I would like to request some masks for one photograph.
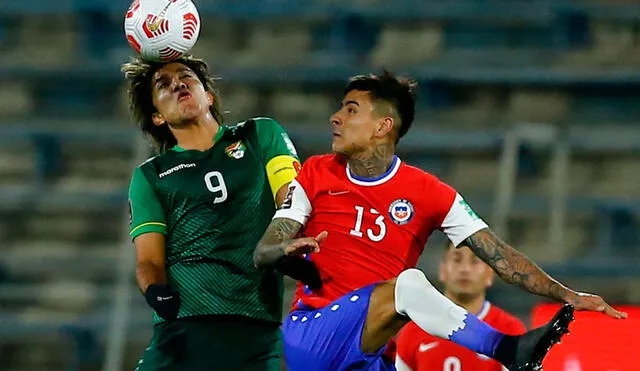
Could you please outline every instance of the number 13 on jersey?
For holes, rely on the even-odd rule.
[[[386,224],[384,222],[384,216],[379,214],[381,213],[376,210],[372,208],[368,212],[373,215],[377,215],[374,224],[378,227],[374,229],[372,228],[366,228],[366,235],[371,241],[375,242],[379,242],[385,237],[387,230]],[[363,226],[363,219],[365,212],[365,208],[362,206],[355,206],[356,214],[355,226],[350,232],[351,235],[358,237],[363,237],[364,235],[362,230]]]

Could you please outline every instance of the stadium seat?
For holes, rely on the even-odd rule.
[[[9,81],[4,81],[0,89],[0,115],[5,118],[25,116],[28,113],[34,108],[34,103],[32,95],[27,84]]]
[[[4,56],[12,65],[41,67],[46,66],[50,68],[63,66],[78,62],[74,58],[80,34],[74,28],[75,18],[64,15],[30,15],[21,18],[20,27],[16,28],[18,41],[13,53]]]
[[[382,29],[378,43],[371,55],[371,61],[373,65],[378,66],[399,67],[421,63],[434,58],[440,53],[444,40],[441,28],[438,24],[417,24],[412,26],[388,26]]]
[[[311,39],[309,31],[302,25],[289,22],[280,22],[278,23],[266,23],[268,24],[255,23],[248,28],[249,35],[247,39],[247,44],[245,49],[237,54],[234,63],[243,66],[293,66],[301,64],[305,61],[307,52],[311,43]]]
[[[505,116],[505,120],[511,122],[523,122],[554,123],[560,121],[565,117],[570,107],[570,98],[566,93],[555,90],[518,89],[511,92],[507,109]]]

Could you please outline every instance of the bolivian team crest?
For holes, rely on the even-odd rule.
[[[414,210],[412,205],[408,200],[404,199],[399,199],[392,202],[388,210],[389,215],[396,224],[401,225],[408,223],[411,219],[414,213]]]
[[[230,157],[236,159],[240,159],[244,156],[246,149],[245,145],[241,142],[243,141],[239,141],[225,148],[225,153]]]

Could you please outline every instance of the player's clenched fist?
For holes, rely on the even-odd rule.
[[[177,318],[181,303],[181,299],[179,293],[176,291],[172,290],[170,286],[166,284],[151,284],[147,289],[144,296],[149,306],[154,309],[159,316],[165,320],[173,320]]]
[[[614,318],[620,319],[627,318],[627,313],[618,311],[605,302],[600,296],[586,293],[574,292],[566,299],[566,302],[573,305],[575,310],[581,310],[602,312]]]
[[[288,242],[283,246],[284,255],[289,256],[297,256],[313,252],[320,252],[320,244],[328,237],[328,232],[324,231],[313,238],[311,237],[307,237],[295,239]]]

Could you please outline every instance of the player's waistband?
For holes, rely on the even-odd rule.
[[[333,301],[326,298],[316,296],[305,296],[298,299],[293,306],[292,311],[297,310],[313,310],[317,309],[322,308],[330,304]]]
[[[310,293],[309,293],[306,288],[303,292],[302,296],[298,297],[292,307],[290,311],[291,312],[298,310],[313,310],[322,308],[327,306],[336,300],[339,300],[343,295],[333,300]],[[370,292],[381,282],[376,282],[345,294],[352,294],[356,292],[365,291],[370,294]]]

